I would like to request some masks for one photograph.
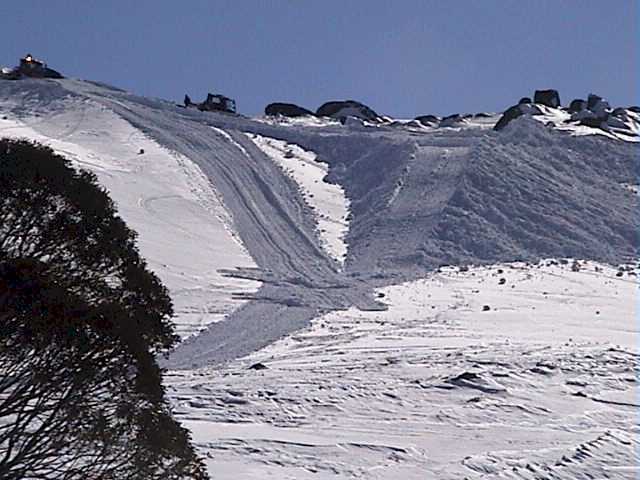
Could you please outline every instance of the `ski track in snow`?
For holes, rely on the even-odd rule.
[[[634,324],[637,288],[635,273],[618,277],[612,268],[583,261],[578,272],[552,261],[533,267],[517,263],[461,272],[455,268],[445,269],[425,279],[379,289],[390,309],[382,312],[364,312],[353,309],[321,315],[307,328],[247,357],[218,368],[171,372],[166,382],[179,419],[193,432],[195,442],[218,479],[247,478],[387,479],[584,478],[630,479],[637,473],[639,441],[637,375],[640,368],[637,328]],[[252,371],[246,367],[259,362],[268,369]]]
[[[347,255],[347,247],[344,238],[348,230],[349,201],[345,197],[344,190],[338,185],[330,184],[324,181],[328,171],[328,166],[316,160],[316,155],[312,152],[306,151],[297,145],[257,135],[248,134],[255,144],[260,148],[292,178],[296,181],[302,190],[304,199],[314,210],[322,245],[329,254],[342,265]]]
[[[410,122],[377,126],[360,123],[345,126],[326,119],[258,119],[178,108],[169,102],[144,98],[102,85],[68,79],[57,81],[26,80],[0,83],[0,135],[23,136],[46,143],[98,175],[127,223],[139,233],[140,251],[170,290],[176,306],[179,331],[185,336],[212,322],[207,329],[183,342],[164,366],[172,368],[166,383],[179,419],[187,426],[216,478],[342,479],[451,478],[629,478],[638,472],[637,374],[638,366],[635,275],[586,261],[579,270],[552,262],[539,266],[507,264],[461,271],[440,265],[484,264],[569,256],[617,264],[637,259],[637,148],[615,133],[568,125],[565,133],[561,111],[516,119],[498,134],[490,130],[497,118],[468,119],[437,129]],[[293,151],[294,173],[300,173],[307,154],[319,160],[307,169],[343,191],[318,194],[305,186],[310,178],[282,170],[287,147]],[[339,220],[331,241],[322,241],[320,205],[311,203],[310,190],[318,199],[332,197],[350,211],[347,231],[345,211],[327,216]],[[257,361],[269,366],[264,371],[246,369]]]
[[[224,276],[218,271],[233,268],[250,268],[255,266],[234,230],[233,223],[218,195],[200,169],[187,158],[166,150],[111,112],[91,102],[83,102],[79,107],[73,106],[48,112],[38,117],[0,119],[0,135],[34,140],[50,146],[53,150],[71,160],[75,166],[94,172],[116,203],[119,215],[139,234],[138,243],[141,253],[151,268],[169,288],[174,304],[177,333],[185,337],[204,329],[209,323],[219,321],[242,303],[235,298],[240,292],[251,293],[258,289],[258,282]]]

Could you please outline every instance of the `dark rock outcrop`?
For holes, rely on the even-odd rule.
[[[354,117],[369,121],[377,122],[381,122],[382,118],[371,108],[357,101],[351,100],[347,100],[343,101],[333,101],[327,102],[320,106],[316,112],[316,116],[321,116],[335,118],[339,120],[348,117]]]
[[[536,90],[534,94],[534,103],[541,104],[553,108],[558,108],[561,104],[559,94],[557,90],[551,89],[546,90]]]
[[[606,127],[607,117],[600,117],[595,116],[591,117],[587,117],[580,120],[580,124],[586,126],[593,128],[601,128]]]
[[[268,105],[265,109],[265,114],[269,116],[274,116],[279,115],[288,117],[314,116],[314,113],[304,108],[294,104],[290,103],[284,103],[276,102]]]
[[[594,94],[589,94],[587,102],[587,106],[588,110],[592,111],[595,115],[599,117],[603,117],[608,116],[608,112],[610,111],[610,106],[608,102],[601,97]]]
[[[519,100],[518,104],[531,104],[532,102],[531,98],[529,97],[523,97]]]
[[[587,102],[587,109],[592,110],[599,102],[603,100],[602,97],[599,96],[595,94],[589,94]]]
[[[422,115],[417,117],[416,116],[415,120],[426,126],[433,126],[439,123],[439,119],[437,116],[433,115]]]
[[[581,99],[575,99],[573,100],[572,100],[568,108],[568,112],[570,113],[574,113],[579,112],[587,108],[587,103],[585,100]]]
[[[463,117],[459,114],[454,114],[447,116],[442,118],[442,119],[439,124],[440,127],[447,127],[452,126],[462,121]]]
[[[506,110],[496,124],[493,129],[496,131],[502,130],[508,123],[524,114],[520,106],[522,104],[518,104],[511,107]]]
[[[626,118],[627,116],[627,109],[621,107],[617,107],[619,108],[615,108],[611,113],[611,116],[621,117],[622,118]]]
[[[268,367],[262,363],[260,362],[252,364],[248,367],[247,368],[251,370],[263,370],[268,369]]]

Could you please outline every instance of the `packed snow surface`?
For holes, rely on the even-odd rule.
[[[637,374],[636,271],[629,266],[616,271],[611,265],[637,265],[640,154],[636,136],[637,115],[629,109],[625,115],[630,125],[590,128],[567,122],[564,110],[548,109],[512,120],[500,133],[491,130],[499,116],[453,117],[433,128],[415,121],[347,122],[346,126],[326,119],[260,119],[181,108],[167,101],[140,97],[111,87],[82,80],[26,80],[0,82],[0,134],[40,140],[96,174],[117,203],[121,215],[139,234],[140,251],[169,288],[176,307],[178,331],[186,338],[163,365],[172,370],[166,382],[179,417],[190,429],[215,478],[567,478],[633,478],[638,470]],[[543,258],[578,258],[570,261],[537,263]]]

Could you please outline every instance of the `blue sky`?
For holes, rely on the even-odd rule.
[[[185,92],[195,100],[204,97],[208,91],[223,93],[236,99],[240,113],[258,114],[272,101],[290,101],[314,110],[326,100],[354,98],[383,113],[405,118],[418,115],[502,110],[523,96],[531,96],[535,88],[557,88],[564,103],[593,91],[609,99],[613,106],[639,104],[639,3],[635,0],[464,0],[322,0],[234,0],[226,1],[115,0],[103,1],[81,0],[0,0],[0,24],[4,38],[0,52],[0,64],[14,65],[20,55],[30,52],[67,76],[102,81],[142,95],[181,100]]]

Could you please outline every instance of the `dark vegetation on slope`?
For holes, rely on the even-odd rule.
[[[72,170],[68,161],[47,148],[22,140],[0,140],[0,479],[9,480],[28,478],[51,479],[207,479],[203,464],[195,455],[187,432],[171,416],[155,356],[173,346],[177,340],[170,319],[173,310],[166,290],[138,254],[134,234],[116,214],[113,203],[91,173]]]

